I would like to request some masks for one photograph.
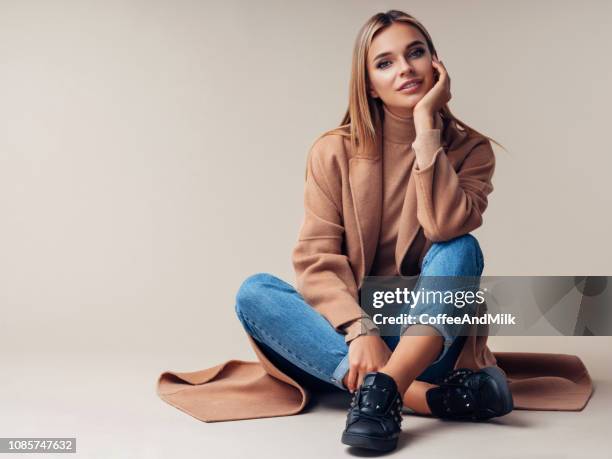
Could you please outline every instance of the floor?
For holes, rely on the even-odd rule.
[[[344,447],[339,440],[345,417],[347,401],[343,394],[319,397],[302,415],[222,423],[203,423],[167,405],[155,395],[155,380],[162,370],[177,368],[167,367],[173,356],[130,354],[55,353],[47,355],[38,351],[35,355],[13,353],[1,356],[4,370],[2,379],[0,429],[2,437],[18,436],[23,437],[77,437],[77,454],[54,455],[54,457],[117,458],[188,458],[195,457],[234,458],[257,457],[290,459],[321,457],[372,456],[365,452]],[[593,374],[597,390],[583,412],[540,412],[516,411],[493,422],[479,424],[442,422],[436,419],[408,415],[404,417],[403,431],[398,450],[389,454],[417,458],[451,456],[455,458],[559,458],[570,457],[609,458],[612,387],[612,377],[601,368]]]

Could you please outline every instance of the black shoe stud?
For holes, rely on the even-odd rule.
[[[480,421],[507,414],[513,410],[513,399],[504,373],[497,367],[488,367],[476,372],[469,369],[458,369],[451,372],[439,383],[439,387],[429,389],[426,394],[427,402],[434,416],[446,419]]]

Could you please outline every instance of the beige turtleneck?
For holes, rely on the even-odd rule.
[[[396,245],[406,191],[417,154],[421,163],[430,164],[433,155],[440,146],[441,118],[435,117],[435,128],[427,130],[419,134],[419,140],[416,139],[416,131],[413,117],[401,117],[393,113],[384,105],[382,162],[383,166],[383,198],[380,233],[376,253],[368,276],[398,276],[399,271],[395,258]],[[404,270],[409,275],[418,275],[424,256],[419,257],[425,242],[422,228],[418,233],[406,256]],[[361,334],[378,335],[378,329],[364,311],[362,318],[348,324],[343,328],[347,333],[345,338],[348,343]]]
[[[430,164],[430,156],[440,147],[441,120],[436,116],[435,121],[435,128],[424,131],[417,141],[414,121],[414,117],[401,117],[391,112],[387,107],[383,105],[384,112],[383,131],[383,201],[380,234],[375,258],[369,276],[396,276],[400,274],[395,258],[395,251],[405,194],[417,154],[421,163]],[[421,229],[406,255],[404,270],[408,275],[417,275],[420,271],[423,257],[418,257],[425,243],[425,237]]]

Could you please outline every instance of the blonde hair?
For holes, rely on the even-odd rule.
[[[422,24],[412,16],[399,10],[390,10],[385,13],[378,13],[371,17],[361,28],[355,41],[352,58],[351,75],[349,87],[349,103],[348,108],[339,126],[323,133],[315,141],[328,134],[338,134],[350,138],[352,155],[371,157],[377,155],[380,141],[383,113],[382,100],[370,96],[368,91],[367,56],[373,39],[377,33],[395,23],[403,23],[417,28],[425,38],[428,47],[431,54],[437,57],[437,52],[430,35]],[[482,134],[455,117],[446,103],[440,112],[444,124],[452,122],[469,132],[484,137],[503,148],[498,142]]]

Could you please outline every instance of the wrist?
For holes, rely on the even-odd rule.
[[[381,339],[379,334],[368,334],[364,333],[354,337],[347,342],[347,345],[350,347],[351,344],[358,341],[364,341],[368,341],[363,339],[366,338],[376,338]]]
[[[417,137],[424,132],[425,132],[434,128],[434,124],[433,117],[429,117],[420,121],[415,120],[415,127],[416,135]]]
[[[349,344],[354,340],[359,337],[364,336],[380,336],[380,332],[377,326],[368,318],[363,318],[356,321],[349,326],[345,330],[346,334],[345,338],[345,342]]]
[[[420,110],[413,113],[414,117],[414,122],[417,136],[420,132],[434,128],[434,115],[428,110]]]

